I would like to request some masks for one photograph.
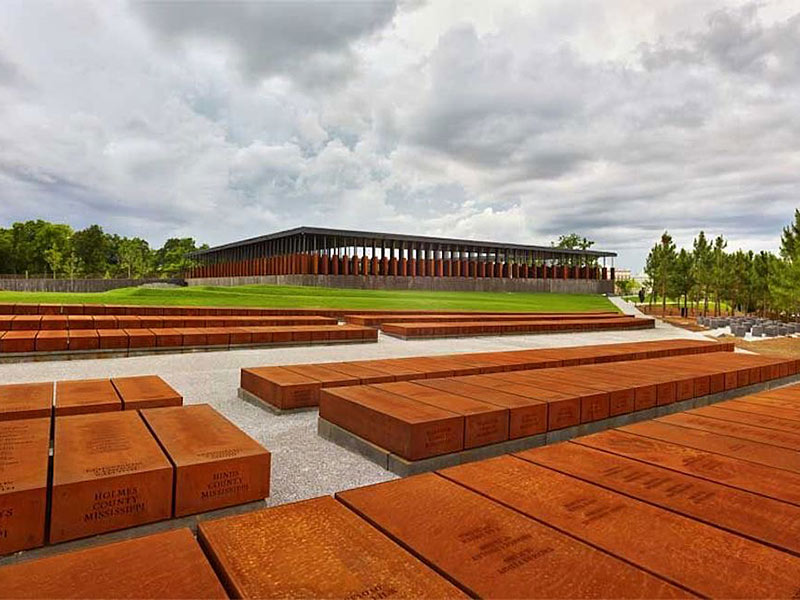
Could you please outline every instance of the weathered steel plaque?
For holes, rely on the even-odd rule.
[[[137,412],[119,412],[57,417],[55,423],[52,500],[50,532],[50,541],[54,543],[170,518],[172,506],[173,468]]]
[[[263,499],[269,495],[270,473],[270,453],[211,407],[205,404],[144,410],[141,414],[176,468],[174,515],[181,516]]]
[[[343,598],[360,599],[429,597],[433,598],[464,597],[463,593],[408,552],[393,542],[365,521],[331,497],[313,499],[217,520],[201,522],[198,529],[199,538],[216,565],[227,587],[234,597],[251,598]]]

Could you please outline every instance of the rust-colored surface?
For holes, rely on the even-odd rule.
[[[110,598],[143,598],[164,599],[227,598],[224,589],[189,529],[179,529],[57,555],[0,568],[0,598]]]
[[[116,329],[99,329],[97,332],[99,340],[99,346],[101,350],[105,350],[116,349],[123,350],[128,349],[129,337],[124,330]]]
[[[189,327],[179,327],[175,329],[181,336],[181,345],[190,347],[195,346],[201,346],[212,345],[208,343],[208,337],[205,329]]]
[[[744,403],[724,403],[720,405],[707,406],[692,410],[690,414],[727,421],[752,425],[759,427],[800,434],[800,420],[792,420],[770,415],[769,411],[774,409],[770,407],[765,407]],[[749,410],[750,407],[767,410]]]
[[[204,332],[206,336],[206,344],[213,346],[224,346],[231,343],[231,334],[229,329],[222,327],[215,327],[213,328],[206,328]],[[247,334],[249,339],[253,339],[251,334]]]
[[[421,373],[421,378],[454,377],[454,366],[451,361],[443,360],[437,357],[408,357],[410,358],[392,359],[393,363]],[[474,369],[470,368],[470,372],[475,373]]]
[[[93,328],[98,330],[101,329],[114,329],[119,327],[118,320],[116,316],[110,315],[105,315],[101,316],[93,316]]]
[[[0,352],[7,353],[22,353],[33,352],[35,349],[35,341],[38,331],[5,331],[0,338]]]
[[[323,418],[375,444],[408,460],[415,460],[460,451],[464,446],[464,416],[368,386],[341,387],[321,391],[319,415]]]
[[[650,361],[646,360],[639,363],[622,363],[603,367],[601,372],[608,376],[618,375],[631,381],[635,396],[634,410],[641,410],[674,402],[677,396],[677,387],[673,381],[666,380],[663,374],[654,373],[646,367]]]
[[[623,559],[701,595],[709,597],[744,598],[787,597],[795,593],[800,570],[799,558],[719,529],[613,492],[511,456],[453,467],[442,471],[442,475]]]
[[[594,408],[601,410],[599,418],[605,418],[609,416],[615,416],[632,412],[635,408],[635,398],[636,384],[625,378],[624,375],[608,373],[607,369],[596,368],[591,370],[583,369],[579,375],[569,369],[560,370],[556,373],[552,373],[549,378],[561,381],[578,384],[582,387],[606,393],[608,405],[606,409],[604,402]]]
[[[497,375],[497,377],[510,376],[510,381],[517,381],[560,393],[580,398],[581,422],[586,423],[608,418],[610,405],[609,392],[581,385],[584,373],[578,372],[578,376],[573,379],[574,383],[568,382],[567,378],[549,375],[550,370],[538,370],[530,372],[516,372],[512,374]],[[559,368],[556,372],[561,372]]]
[[[13,314],[24,315],[39,314],[39,305],[33,304],[16,304],[14,307]]]
[[[55,413],[57,417],[61,416],[103,412],[118,411],[122,410],[122,403],[109,378],[89,380],[62,381],[56,382],[55,399]]]
[[[138,412],[122,412],[81,415],[56,418],[55,424],[50,542],[54,543],[170,518],[172,501],[173,468],[138,414]]]
[[[571,320],[525,320],[498,322],[470,321],[437,323],[421,322],[391,323],[386,322],[381,324],[381,329],[384,333],[405,338],[483,335],[519,334],[537,332],[610,330],[654,328],[655,320],[619,316],[615,318],[601,319],[583,319],[579,317]]]
[[[390,323],[399,323],[414,322],[425,323],[429,322],[438,323],[474,321],[476,315],[468,313],[448,313],[419,315],[398,313],[391,315],[347,314],[344,321],[354,324],[373,327],[378,326],[385,322]],[[517,321],[521,319],[532,321],[541,320],[574,320],[577,313],[545,313],[510,313],[485,315],[481,317],[481,321],[488,322]],[[590,313],[585,312],[580,314],[581,319],[599,319],[618,318],[619,313],[605,312]]]
[[[201,522],[198,531],[199,538],[221,574],[226,586],[234,597],[253,598],[434,598],[463,597],[464,593],[330,496],[314,499],[221,519]]]
[[[547,404],[543,402],[478,386],[473,385],[452,379],[424,379],[416,381],[421,385],[444,391],[505,408],[509,411],[509,439],[515,439],[546,432],[547,426]]]
[[[498,390],[502,392],[545,403],[547,407],[547,430],[555,430],[580,424],[581,398],[573,395],[557,392],[519,383],[505,383],[499,380],[481,376],[468,376],[455,380],[493,390]]]
[[[317,380],[282,367],[259,367],[241,370],[241,387],[267,402],[281,409],[297,408],[307,406],[314,406],[319,404],[319,392],[322,384]]]
[[[41,330],[67,330],[68,317],[63,315],[54,315],[46,315],[42,317],[40,324]]]
[[[800,399],[796,397],[797,392],[793,389],[791,393],[778,393],[784,390],[775,390],[768,392],[743,397],[736,400],[738,401],[761,405],[769,407],[774,407],[800,411]]]
[[[23,315],[14,317],[11,326],[11,330],[39,330],[42,317],[37,315]]]
[[[423,366],[430,364],[433,374],[447,372],[453,377],[471,375],[480,373],[481,368],[470,365],[469,359],[465,360],[457,355],[451,355],[449,356],[439,356],[423,359]]]
[[[151,330],[142,328],[144,329],[124,329],[125,334],[129,337],[129,347],[131,350],[145,348],[152,348],[156,346],[156,336]]]
[[[270,453],[207,404],[193,405],[145,410],[141,414],[176,468],[175,481],[174,516],[178,517],[258,500],[269,496],[270,476]]]
[[[360,385],[360,378],[327,368],[322,365],[315,365],[285,365],[284,369],[315,380],[325,387],[333,387],[353,385]]]
[[[653,376],[674,386],[674,397],[663,397],[663,394],[659,394],[657,405],[662,405],[707,395],[709,387],[709,377],[702,373],[707,369],[701,368],[688,367],[682,357],[672,357],[668,364],[662,364],[657,361],[647,361],[646,368]],[[669,395],[673,394],[672,388]]]
[[[338,498],[430,564],[456,581],[473,596],[493,598],[562,598],[669,597],[684,595],[681,591],[643,571],[607,555],[437,475],[426,474],[338,493]]]
[[[69,340],[69,333],[65,330],[42,330],[37,332],[35,343],[35,352],[62,352],[68,350]]]
[[[800,385],[797,384],[789,386],[775,389],[772,389],[749,396],[751,398],[772,398],[785,400],[789,401],[800,402]]]
[[[617,430],[612,430],[573,439],[574,443],[601,450],[689,475],[797,505],[800,505],[800,474],[749,462],[728,456],[713,453],[686,446],[631,434]]]
[[[271,338],[271,342],[277,344],[291,343],[292,337],[293,330],[289,328],[281,327],[265,327],[260,329],[262,329],[266,331],[270,331]]]
[[[756,415],[772,416],[788,423],[794,423],[800,425],[800,404],[792,402],[784,402],[784,406],[780,406],[763,402],[764,399],[757,399],[746,396],[739,399],[729,401],[715,405],[721,408]],[[782,402],[780,399],[773,402]]]
[[[252,334],[244,327],[234,327],[229,329],[229,333],[228,342],[231,346],[252,344]]]
[[[183,397],[159,376],[152,375],[150,376],[118,377],[111,380],[112,384],[122,401],[124,410],[130,410],[154,408],[173,406],[181,406],[183,402]]]
[[[718,377],[717,370],[707,365],[698,364],[696,360],[692,357],[676,358],[675,362],[679,367],[682,374],[693,376],[694,397],[701,397],[711,394],[712,377]],[[724,381],[724,378],[716,380]]]
[[[272,340],[272,329],[265,327],[244,327],[243,329],[250,334],[251,342],[254,344],[261,344],[270,343]]]
[[[751,462],[787,470],[796,473],[800,473],[800,453],[789,449],[696,429],[682,427],[659,421],[649,421],[621,427],[618,430],[636,434],[732,457]]]
[[[396,380],[393,375],[374,369],[362,366],[356,363],[338,362],[332,363],[322,363],[321,366],[354,378],[358,378],[362,384],[389,382]]]
[[[716,363],[717,358],[709,354],[701,356],[677,356],[672,358],[670,365],[662,365],[655,361],[649,361],[652,370],[660,373],[664,376],[675,381],[677,385],[676,400],[680,401],[694,397],[701,397],[711,393],[712,377],[716,377],[715,381],[721,386],[714,391],[719,391],[723,390],[725,364]]]
[[[410,367],[406,365],[399,364],[390,358],[385,360],[367,360],[355,361],[353,364],[378,371],[393,376],[395,380],[400,381],[420,378],[421,374],[419,370]]]
[[[117,324],[118,328],[123,329],[138,329],[142,328],[142,324],[139,316],[133,315],[128,315],[124,316],[117,316]]]
[[[69,332],[69,351],[94,350],[99,349],[100,345],[99,338],[97,330],[91,329],[71,329]]]
[[[280,408],[282,389],[297,385],[302,396],[309,394],[303,382],[312,382],[320,388],[344,385],[352,382],[369,383],[396,380],[400,381],[475,375],[482,373],[512,372],[560,366],[564,363],[585,365],[630,360],[643,360],[654,357],[670,355],[731,353],[732,345],[692,340],[660,340],[660,341],[517,351],[471,353],[432,357],[424,357],[269,367],[243,370],[242,380],[253,384],[253,388],[242,387]],[[638,410],[656,405],[658,387],[662,403],[672,402],[677,396],[675,384],[663,381],[663,374],[657,385],[652,374],[647,378],[643,378],[633,363],[617,362],[612,369],[599,365],[603,370],[583,371],[579,384],[590,387],[591,376],[606,375],[608,400],[610,415],[623,414],[630,409],[630,390],[621,388],[613,377],[624,370],[626,383],[634,383],[634,409]],[[574,424],[562,405],[552,412],[551,429],[580,423],[580,411]],[[260,330],[270,328],[250,328],[254,343],[270,343],[272,337],[261,339]],[[310,391],[310,397],[295,406],[318,405],[318,389]],[[330,338],[342,339],[348,326],[331,327]],[[286,384],[286,370],[292,370],[300,383]],[[253,382],[253,373],[262,370],[262,382]],[[497,389],[493,381],[483,380],[483,386]],[[259,388],[268,395],[262,397],[254,388]],[[376,330],[361,328],[374,335]],[[269,381],[274,371],[275,381]],[[293,407],[291,401],[285,408]],[[480,385],[477,381],[470,383]]]
[[[162,328],[164,322],[163,318],[151,316],[138,316],[139,323],[141,328],[153,329],[154,328]]]
[[[312,339],[312,332],[315,328],[296,327],[292,327],[290,333],[290,338],[292,342],[310,342]]]
[[[636,411],[654,407],[659,404],[659,400],[662,405],[672,403],[677,396],[676,385],[672,382],[654,382],[654,379],[641,371],[636,371],[628,365],[623,365],[618,369],[613,370],[615,373],[626,374],[635,378],[637,384],[634,388],[635,398],[634,407]]]
[[[70,315],[68,318],[68,328],[71,330],[86,329],[90,329],[94,328],[93,317],[88,315]]]
[[[693,356],[684,356],[673,360],[676,366],[676,370],[687,376],[692,375],[693,379],[694,393],[694,397],[701,397],[710,394],[715,394],[724,391],[727,371],[727,367],[724,360],[720,363],[714,361],[711,356],[705,356],[700,360]]]
[[[53,382],[45,382],[41,383],[31,383],[0,385],[0,421],[23,419],[50,417],[52,412]]]
[[[151,328],[152,333],[155,335],[155,342],[156,347],[177,347],[182,345],[182,340],[183,336],[179,330],[175,328],[160,327],[158,328]]]
[[[570,442],[518,453],[519,457],[583,480],[750,538],[800,555],[800,507],[655,466],[646,464]]]
[[[50,418],[39,418],[0,422],[0,555],[43,545],[45,534],[46,506],[50,432]],[[0,574],[0,595],[3,595],[3,579]]]
[[[709,418],[691,413],[678,413],[659,418],[658,420],[672,425],[701,430],[709,432],[790,449],[797,451],[800,450],[800,434],[778,431],[746,424]]]
[[[526,361],[520,353],[514,351],[506,353],[494,352],[480,353],[473,353],[468,357],[464,358],[457,355],[452,355],[448,358],[462,362],[470,367],[477,369],[477,374],[490,373],[507,372],[519,370],[541,368],[541,361],[535,359]]]
[[[507,409],[490,404],[425,386],[412,382],[406,381],[380,384],[373,386],[378,389],[446,410],[464,416],[464,448],[472,448],[497,443],[508,439],[509,413]]]

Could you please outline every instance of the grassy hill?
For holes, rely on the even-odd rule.
[[[253,285],[232,287],[140,288],[123,288],[101,293],[0,292],[0,303],[48,303],[225,306],[279,307],[292,308],[326,308],[467,311],[542,312],[616,311],[615,307],[604,297],[599,295],[532,293],[459,292],[367,290],[306,287]]]

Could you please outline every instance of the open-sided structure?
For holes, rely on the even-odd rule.
[[[610,281],[614,279],[613,252],[589,250],[573,250],[551,247],[457,239],[306,227],[293,229],[202,250],[191,255],[197,264],[188,274],[189,278],[212,278],[304,275],[323,276],[367,276],[372,277],[493,279]]]

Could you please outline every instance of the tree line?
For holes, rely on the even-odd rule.
[[[151,248],[146,240],[136,237],[131,238],[107,233],[97,224],[75,231],[68,225],[41,220],[14,223],[8,228],[0,228],[0,274],[24,276],[45,276],[55,278],[131,278],[180,276],[193,262],[185,256],[191,252],[208,246],[198,246],[193,238],[169,238],[161,248]]]
[[[678,250],[670,234],[665,231],[648,255],[645,268],[647,279],[645,286],[649,291],[651,305],[659,299],[665,312],[668,298],[676,299],[686,308],[693,305],[697,313],[720,315],[723,305],[734,311],[792,318],[800,314],[800,210],[795,210],[793,223],[783,229],[779,252],[727,251],[727,241],[720,235],[710,239],[702,230],[694,240],[691,249],[682,248]]]

